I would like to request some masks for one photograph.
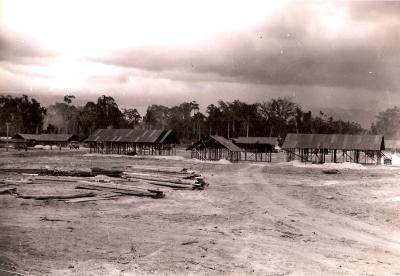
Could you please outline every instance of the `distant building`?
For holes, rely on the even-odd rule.
[[[45,145],[66,146],[72,141],[78,141],[79,138],[76,135],[72,134],[32,134],[16,133],[12,138],[12,140],[16,143],[24,143],[28,145],[34,146],[35,145]]]
[[[331,162],[349,162],[371,164],[381,164],[381,160],[384,155],[385,145],[384,137],[381,135],[353,135],[331,134],[299,134],[291,133],[287,135],[282,147],[282,149],[286,151],[287,161],[291,161],[297,159],[303,162],[324,163],[330,159]]]
[[[88,144],[90,148],[90,152],[110,154],[155,155],[176,155],[175,145],[179,144],[179,140],[173,130],[151,130],[129,129],[97,129],[92,135],[87,138],[84,142]]]
[[[400,152],[400,140],[385,140],[385,150],[388,150],[392,152]]]
[[[245,150],[244,154],[241,154],[241,161],[254,161],[258,162],[260,161],[271,162],[272,152],[274,152],[276,146],[278,146],[278,137],[238,137],[232,141],[241,148]]]
[[[244,151],[244,150],[233,143],[229,140],[221,136],[208,136],[201,139],[186,149],[191,151],[191,158],[194,158],[202,160],[217,161],[223,159],[233,162],[240,161],[240,153]]]

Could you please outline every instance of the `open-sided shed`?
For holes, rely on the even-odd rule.
[[[385,148],[384,136],[380,135],[354,135],[332,134],[295,134],[291,133],[287,135],[282,147],[287,152],[287,162],[297,158],[304,162],[326,163],[327,157],[331,159],[331,162],[344,162],[367,163],[373,163],[380,164],[383,153],[382,152]]]
[[[260,161],[271,162],[271,155],[274,150],[276,145],[278,145],[278,137],[238,137],[232,141],[241,148],[246,151],[241,155],[241,161],[256,161],[256,162]]]
[[[153,130],[131,129],[98,129],[84,141],[89,144],[91,152],[104,153],[129,154],[152,155],[172,155],[176,153],[175,149],[175,145],[179,143],[177,136],[173,130]]]
[[[217,161],[218,160],[225,159],[234,162],[240,161],[240,153],[245,151],[233,143],[229,140],[221,136],[208,136],[201,139],[192,145],[187,148],[187,150],[191,150],[191,157],[203,160]]]
[[[78,139],[77,135],[71,134],[31,134],[17,133],[11,138],[14,140],[18,142],[23,142],[23,143],[35,145],[35,144],[52,145],[62,146],[66,146],[72,141],[77,141]]]
[[[385,150],[389,150],[393,152],[400,152],[400,140],[385,140]]]

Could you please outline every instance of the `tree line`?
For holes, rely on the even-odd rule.
[[[0,119],[2,123],[0,127],[0,134],[5,137],[6,131],[6,122],[9,126],[9,134],[21,133],[73,133],[83,138],[88,136],[95,130],[99,128],[115,128],[174,129],[182,142],[189,143],[207,135],[218,135],[230,138],[242,136],[272,136],[284,138],[287,133],[363,134],[369,133],[382,134],[390,138],[397,137],[400,123],[400,111],[398,107],[390,108],[378,114],[370,129],[363,129],[359,123],[350,121],[338,120],[326,115],[321,111],[317,114],[303,110],[301,106],[288,98],[275,98],[268,101],[250,104],[237,100],[232,102],[222,101],[207,106],[204,115],[200,110],[199,104],[195,101],[182,103],[176,106],[170,107],[159,105],[150,105],[142,118],[136,108],[120,108],[112,97],[104,95],[100,96],[96,102],[89,101],[83,106],[74,106],[75,95],[66,95],[62,102],[58,102],[45,108],[36,100],[25,95],[18,97],[8,96],[0,96]]]

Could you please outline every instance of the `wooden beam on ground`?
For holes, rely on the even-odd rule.
[[[79,185],[75,188],[80,189],[84,189],[95,190],[108,191],[121,194],[140,196],[148,196],[154,198],[161,198],[165,196],[163,192],[158,190],[141,188],[139,187],[134,187],[127,185],[118,184],[112,183],[99,183],[93,182],[81,181]]]
[[[17,192],[17,188],[13,186],[8,186],[10,187],[4,187],[0,188],[0,194],[13,194]]]
[[[17,194],[18,199],[19,198],[28,199],[42,200],[57,199],[69,199],[87,197],[92,197],[96,195],[95,193],[91,192],[87,193],[83,193],[66,195],[31,195]]]
[[[129,174],[128,177],[131,178],[149,181],[153,181],[170,183],[175,184],[189,185],[193,185],[197,183],[195,181],[176,179],[170,178],[166,178],[154,176],[146,176],[131,174]]]
[[[77,203],[94,201],[105,200],[109,200],[118,198],[123,195],[116,193],[111,193],[107,194],[99,195],[95,197],[87,197],[79,198],[64,200],[64,202],[69,203]]]
[[[164,182],[156,181],[148,181],[149,184],[160,186],[168,187],[172,188],[185,189],[192,189],[190,190],[196,189],[200,189],[200,190],[204,189],[204,186],[195,184],[194,185],[178,184]]]

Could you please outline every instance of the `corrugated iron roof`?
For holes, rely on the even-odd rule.
[[[217,141],[221,144],[226,148],[230,150],[231,151],[235,152],[240,151],[245,151],[239,147],[231,142],[231,141],[221,136],[211,136],[213,139]]]
[[[233,140],[237,144],[254,144],[267,145],[271,145],[273,146],[278,144],[278,138],[276,137],[239,137]]]
[[[197,149],[206,147],[210,147],[214,145],[216,143],[225,148],[233,152],[240,152],[245,151],[239,147],[231,142],[231,141],[221,136],[208,136],[202,139],[201,139],[192,145],[187,148],[187,150],[191,150],[195,148]]]
[[[40,141],[47,141],[62,142],[66,142],[71,140],[74,139],[75,135],[71,134],[41,134],[40,137]]]
[[[19,133],[13,136],[14,139],[16,139],[31,140],[41,142],[67,142],[77,138],[72,134],[29,134]]]
[[[302,148],[307,149],[329,149],[352,150],[384,150],[385,146],[384,139],[382,135],[354,135],[332,134],[295,134],[291,133],[287,135],[282,147],[284,149]]]
[[[34,134],[28,134],[18,133],[14,135],[13,138],[16,139],[33,140],[38,140],[40,135]]]
[[[135,143],[163,143],[169,136],[173,134],[173,130],[158,130],[122,129],[98,129],[89,137],[84,142],[112,142]],[[175,138],[175,142],[178,143],[179,141]]]
[[[166,131],[160,136],[159,143],[164,143],[167,139],[173,135],[173,136],[176,136],[172,134],[174,133],[173,132],[172,130],[168,130]]]
[[[400,149],[400,140],[385,140],[385,149]]]

